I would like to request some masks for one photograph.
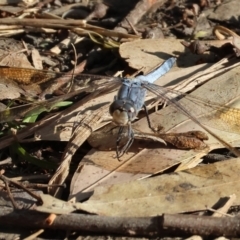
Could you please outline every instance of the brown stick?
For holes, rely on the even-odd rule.
[[[12,209],[2,209],[0,212],[0,225],[5,226],[13,225],[21,227],[34,228],[43,228],[58,229],[82,231],[101,233],[111,233],[129,236],[152,236],[177,235],[195,234],[203,236],[219,236],[223,235],[229,237],[235,237],[240,236],[240,230],[239,226],[240,222],[240,218],[236,217],[232,218],[217,218],[205,216],[187,215],[168,215],[168,214],[156,217],[129,218],[123,217],[112,217],[78,214],[58,215],[50,225],[48,219],[50,214],[29,210],[18,210],[12,211]]]
[[[51,224],[48,223],[49,213],[41,213],[36,211],[26,210],[19,210],[13,211],[9,209],[2,209],[0,212],[0,226],[14,226],[29,228],[45,228],[56,229],[71,230],[91,232],[100,233],[115,233],[123,235],[135,235],[148,236],[159,235],[157,226],[160,226],[159,218],[130,218],[98,216],[92,215],[74,214],[58,215]]]
[[[169,215],[167,214],[163,216],[163,226],[167,228],[171,228],[177,230],[182,230],[186,233],[194,234],[204,236],[223,236],[227,237],[240,236],[240,230],[239,226],[240,222],[240,218],[239,217],[227,218],[228,217],[221,218],[217,218],[213,217],[203,216],[177,214]]]
[[[2,18],[0,22],[3,26],[3,24],[8,25],[16,25],[27,26],[36,27],[43,28],[41,27],[48,28],[63,28],[70,29],[79,28],[83,28],[87,31],[94,31],[104,36],[118,37],[123,38],[138,38],[140,37],[134,35],[126,34],[111,30],[109,30],[91,25],[87,24],[85,20],[75,20],[55,19],[22,19],[6,18]]]

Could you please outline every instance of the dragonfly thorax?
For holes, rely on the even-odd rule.
[[[132,101],[124,100],[115,100],[110,106],[109,111],[111,115],[113,118],[113,122],[117,124],[118,125],[123,126],[128,124],[133,121],[136,117],[137,116],[137,112],[135,108],[134,107],[134,103],[133,105]]]

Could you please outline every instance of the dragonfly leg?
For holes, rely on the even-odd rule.
[[[151,124],[151,123],[148,112],[146,105],[144,103],[143,107],[146,114],[146,116],[149,128],[154,132],[158,132],[159,130],[160,129],[155,129]]]
[[[123,154],[121,150],[120,149],[120,145],[119,147],[122,138],[122,134],[124,127],[120,126],[122,127],[119,127],[118,136],[116,142],[116,157],[119,161],[119,159]]]
[[[128,126],[128,140],[127,142],[123,147],[121,151],[124,153],[126,153],[131,146],[134,140],[134,133],[130,124]]]
[[[116,144],[117,148],[116,149],[116,156],[119,161],[120,157],[124,155],[128,150],[131,146],[134,140],[134,133],[130,124],[128,126],[128,139],[125,145],[120,149],[119,144],[120,146],[120,142],[122,138],[122,134],[124,127],[120,127],[119,129],[118,136]]]

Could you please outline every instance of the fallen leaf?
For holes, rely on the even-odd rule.
[[[208,16],[209,19],[220,22],[226,22],[230,24],[237,25],[239,24],[239,20],[240,10],[238,6],[239,2],[238,0],[227,0],[229,1],[224,1],[218,6],[217,6],[215,10],[210,12]]]
[[[24,68],[33,68],[28,59],[26,55],[23,50],[25,50],[21,41],[17,41],[13,39],[7,38],[0,40],[0,65],[3,66],[15,67]]]
[[[32,68],[32,66],[28,60],[23,50],[23,46],[22,42],[11,39],[1,39],[0,42],[0,65],[3,66],[15,67]],[[9,79],[2,76],[1,75],[0,86],[1,86],[0,91],[0,100],[7,99],[14,99],[18,98],[22,95],[26,95],[26,93],[17,83],[12,80]]]
[[[84,200],[88,198],[92,195],[92,189],[101,184],[101,178],[104,182],[107,179],[111,184],[127,182],[131,180],[136,180],[145,176],[147,175],[143,173],[140,173],[117,172],[112,173],[112,171],[110,171],[101,167],[96,166],[91,164],[87,165],[86,164],[84,165],[80,165],[77,170],[76,170],[71,182],[70,192],[68,200],[72,201],[73,199],[77,202]]]
[[[77,151],[78,147],[89,137],[91,133],[101,120],[102,115],[101,113],[104,108],[105,107],[101,108],[93,114],[91,111],[87,111],[82,117],[81,115],[78,126],[75,128],[71,138],[67,146],[66,147],[62,157],[61,162],[58,168],[55,173],[52,177],[49,182],[49,184],[53,185],[58,184],[56,185],[62,184],[65,182],[67,175],[68,177],[70,165],[73,154]],[[61,194],[62,190],[57,187],[50,187],[50,193],[55,196],[59,196]]]
[[[177,66],[180,67],[185,67],[183,68],[194,66],[199,60],[203,58],[204,55],[199,56],[191,53],[190,51],[186,51],[184,46],[181,43],[182,40],[176,39],[141,39],[121,44],[119,50],[121,57],[125,59],[129,64],[132,68],[139,69],[145,74],[150,71],[153,67],[158,65],[173,55],[177,57]],[[214,56],[209,55],[205,53],[205,58],[206,62],[213,62]]]
[[[199,166],[189,170],[172,174],[166,174],[139,181],[132,181],[127,183],[95,187],[92,197],[88,201],[81,204],[81,209],[92,213],[109,216],[117,216],[140,217],[154,216],[162,214],[171,214],[196,211],[205,210],[207,206],[211,207],[222,198],[230,195],[234,193],[237,195],[234,205],[240,205],[239,190],[240,190],[239,179],[240,163],[238,158],[229,160],[213,164]]]
[[[155,216],[163,214],[172,214],[206,210],[209,206],[210,208],[221,201],[235,193],[236,199],[231,204],[235,206],[240,204],[239,192],[240,188],[239,182],[240,158],[223,161],[212,164],[204,165],[182,172],[166,174],[152,178],[136,181],[125,182],[121,184],[115,184],[95,187],[93,191],[84,195],[87,197],[93,193],[90,199],[83,203],[77,203],[73,200],[68,202],[56,199],[49,195],[42,195],[43,205],[36,208],[37,211],[59,214],[64,214],[69,213],[77,209],[100,215],[126,217],[144,217]]]

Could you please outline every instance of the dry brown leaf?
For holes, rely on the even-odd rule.
[[[15,99],[20,97],[22,93],[24,96],[25,92],[25,91],[18,86],[15,82],[11,81],[11,82],[3,78],[2,78],[0,82],[0,100],[9,99]]]
[[[95,187],[93,196],[86,202],[81,205],[81,209],[97,214],[111,216],[118,216],[139,217],[154,216],[166,213],[170,214],[205,210],[207,206],[212,206],[222,197],[228,196],[234,193],[238,196],[233,205],[239,205],[240,201],[239,196],[240,185],[239,180],[240,162],[238,158],[229,160],[209,165],[203,165],[187,171],[173,174],[166,174],[152,178],[147,179],[140,181],[132,181],[128,183]]]
[[[58,214],[69,213],[77,209],[86,211],[91,213],[108,216],[141,217],[157,216],[163,214],[172,214],[197,211],[206,210],[206,206],[214,206],[220,199],[235,193],[237,197],[233,205],[240,205],[240,200],[239,196],[240,192],[239,178],[240,164],[239,158],[211,164],[203,165],[183,172],[167,174],[139,181],[132,181],[121,184],[108,185],[96,187],[91,198],[87,201],[83,203],[65,202],[54,198],[48,195],[42,195],[43,205],[36,208],[43,212],[48,212]]]
[[[32,66],[28,60],[26,54],[24,54],[24,51],[23,44],[19,41],[14,40],[10,39],[1,39],[0,42],[0,65],[3,66],[15,67],[32,68]],[[24,90],[16,83],[13,80],[2,77],[1,76],[0,84],[1,88],[0,89],[0,100],[5,99],[14,99],[18,98],[22,95],[26,94]]]
[[[32,66],[28,60],[26,55],[24,53],[25,51],[22,42],[11,39],[1,39],[0,44],[0,65],[3,66],[15,67],[28,68],[32,68]]]
[[[216,7],[217,8],[213,10],[215,11],[211,11],[208,16],[208,19],[212,19],[218,22],[226,22],[231,25],[232,24],[234,25],[239,24],[239,19],[240,11],[239,4],[239,0],[229,0],[227,1],[222,1],[222,3]]]
[[[203,58],[203,56],[196,55],[185,49],[185,48],[181,43],[182,40],[176,39],[141,39],[121,44],[119,51],[122,58],[123,58],[128,62],[131,67],[137,69],[141,69],[145,74],[149,71],[154,67],[173,55],[177,56],[177,66],[186,68],[187,67],[194,66],[199,60]],[[205,59],[206,58],[214,60],[214,58],[210,56],[206,55]]]
[[[4,6],[0,5],[0,10],[3,12],[5,12],[16,15],[24,11],[24,8],[19,6],[13,6],[7,5],[9,6]],[[0,2],[1,4],[1,0]]]
[[[70,140],[64,151],[60,166],[58,168],[55,173],[52,177],[49,182],[49,184],[63,184],[65,181],[69,173],[70,162],[71,162],[72,157],[85,140],[89,137],[92,132],[98,125],[100,121],[101,123],[102,114],[101,114],[104,109],[104,106],[97,111],[93,113],[91,111],[87,111],[81,118],[76,128],[74,131]],[[61,193],[61,189],[52,187],[51,186],[50,191],[51,195],[57,196]]]
[[[228,199],[224,205],[225,206],[223,206],[219,208],[215,211],[214,212],[212,216],[215,217],[226,217],[227,215],[227,213],[232,206],[233,206],[236,199],[236,194],[231,194]],[[229,214],[228,216],[230,216]]]
[[[70,192],[69,197],[69,201],[73,201],[73,199],[77,202],[84,200],[90,197],[92,193],[91,190],[95,188],[97,185],[101,184],[101,180],[105,181],[107,177],[107,181],[112,183],[110,184],[121,183],[126,182],[132,180],[136,180],[145,176],[147,175],[143,173],[136,173],[116,172],[112,173],[112,172],[101,167],[95,166],[90,164],[88,165],[84,164],[86,165],[79,165],[78,169],[76,170],[71,182]]]

